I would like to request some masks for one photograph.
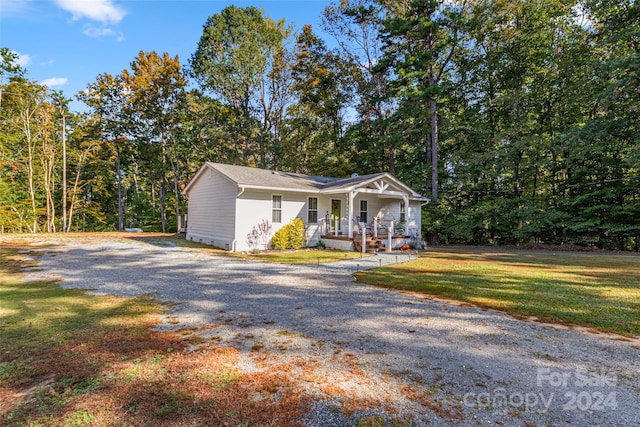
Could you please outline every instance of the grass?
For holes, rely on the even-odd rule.
[[[350,251],[345,251],[330,249],[321,249],[305,248],[297,250],[270,250],[253,253],[241,252],[230,252],[197,242],[189,241],[182,236],[166,234],[162,235],[156,233],[148,236],[145,232],[144,234],[133,234],[124,235],[125,238],[130,238],[161,247],[172,245],[183,247],[195,248],[208,253],[245,259],[250,259],[274,263],[299,264],[310,264],[329,263],[343,260],[359,258],[363,256],[361,253]]]
[[[242,254],[243,258],[259,260],[275,263],[298,264],[314,264],[329,263],[343,260],[359,258],[364,255],[351,251],[346,251],[326,249],[299,249],[301,250],[271,251],[267,251],[255,254]]]
[[[640,336],[640,256],[608,253],[558,252],[491,249],[462,248],[435,248],[423,253],[419,259],[406,263],[358,273],[358,281],[371,284],[446,298],[504,311],[517,316],[534,317],[543,321],[582,326],[605,332],[629,336]]]
[[[93,425],[100,426],[123,425],[133,426],[218,425],[273,425],[274,420],[283,425],[294,425],[306,408],[307,401],[300,388],[276,370],[248,374],[237,371],[238,351],[232,348],[205,344],[196,353],[184,353],[189,341],[182,334],[153,332],[151,328],[156,325],[164,307],[149,297],[127,299],[107,296],[94,296],[79,290],[63,290],[54,282],[22,282],[19,268],[27,264],[19,252],[21,245],[0,242],[0,426],[72,426]],[[251,397],[265,390],[270,391],[259,401]]]

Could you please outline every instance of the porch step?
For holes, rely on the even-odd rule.
[[[385,249],[386,247],[381,238],[376,238],[368,237],[366,240],[366,253],[375,253]],[[362,248],[361,239],[354,239],[354,246],[357,252],[361,252]]]

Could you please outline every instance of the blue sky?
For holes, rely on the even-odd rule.
[[[140,51],[168,52],[172,56],[179,55],[182,65],[186,66],[189,58],[196,48],[206,19],[229,5],[240,7],[255,6],[263,9],[265,15],[275,20],[283,19],[297,29],[308,23],[313,25],[315,31],[320,32],[320,17],[323,9],[330,4],[330,0],[272,0],[250,1],[196,0],[0,0],[0,45],[18,53],[30,79],[45,84],[54,90],[61,90],[69,98],[84,89],[102,73],[117,74],[127,68]],[[82,104],[74,102],[71,107],[75,110],[82,109]]]

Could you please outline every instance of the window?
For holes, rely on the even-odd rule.
[[[400,222],[404,223],[406,220],[406,209],[405,202],[400,202]]]
[[[272,195],[272,223],[281,223],[282,219],[282,196],[280,195]]]
[[[365,224],[368,220],[368,217],[367,212],[368,204],[366,200],[361,200],[360,203],[360,222],[364,222]]]
[[[318,199],[315,197],[309,197],[308,200],[308,222],[309,224],[314,223],[314,224],[318,222]]]

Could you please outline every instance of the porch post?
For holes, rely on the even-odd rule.
[[[403,194],[403,199],[405,206],[405,219],[404,230],[404,234],[407,235],[408,226],[407,228],[407,226],[409,222],[409,215],[410,209],[409,202],[409,198],[407,194]]]
[[[348,213],[347,219],[348,225],[347,230],[348,228],[348,237],[349,239],[353,238],[353,203],[356,192],[354,191],[350,191],[349,193],[348,202],[347,215]]]

